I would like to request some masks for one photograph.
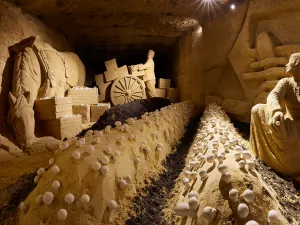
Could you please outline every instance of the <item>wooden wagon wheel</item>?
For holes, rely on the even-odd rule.
[[[134,76],[127,75],[116,79],[113,83],[111,89],[110,95],[113,105],[125,104],[138,99],[143,99],[145,90],[141,80],[138,78]]]

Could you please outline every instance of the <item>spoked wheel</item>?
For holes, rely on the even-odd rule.
[[[114,105],[125,104],[134,101],[134,100],[143,99],[145,90],[141,80],[138,78],[133,76],[127,75],[116,79],[113,83],[111,89],[111,101]]]

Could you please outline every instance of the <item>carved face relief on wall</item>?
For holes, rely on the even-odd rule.
[[[16,137],[20,144],[20,147],[23,148],[30,145],[34,142],[35,138],[34,129],[35,125],[34,112],[33,108],[30,106],[29,101],[29,95],[21,95],[16,98],[12,93],[9,93],[10,110],[9,111],[8,118],[8,122],[13,128],[16,135]]]
[[[289,60],[289,62],[286,66],[286,73],[289,73],[293,75],[295,82],[299,83],[300,81],[300,53],[296,53],[292,54]]]

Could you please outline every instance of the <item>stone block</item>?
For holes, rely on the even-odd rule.
[[[112,70],[114,71],[106,71],[104,72],[105,78],[106,81],[108,82],[113,81],[119,77],[118,72],[117,74],[117,70]]]
[[[70,97],[54,97],[56,98],[46,99],[37,99],[34,106],[35,116],[37,120],[46,120],[57,119],[61,117],[73,115],[72,110],[72,98]]]
[[[179,98],[179,89],[173,88],[168,88],[167,91],[166,98],[168,99],[173,103],[174,103],[178,102]]]
[[[258,36],[257,41],[257,48],[260,60],[262,60],[268,58],[275,57],[274,46],[274,45],[268,33],[267,32],[263,32]]]
[[[76,115],[81,115],[81,119],[82,123],[89,123],[90,121],[90,105],[86,104],[81,104],[83,105],[74,105],[72,106],[73,114]]]
[[[118,69],[117,63],[115,57],[114,59],[106,61],[105,62],[105,66],[107,71],[114,71]]]
[[[156,88],[156,93],[157,97],[160,97],[165,98],[166,97],[167,89],[160,88]]]
[[[106,91],[107,87],[113,82],[105,82],[105,80],[103,74],[102,74],[95,76],[96,85],[97,85],[101,96],[102,94],[104,97],[105,98]]]
[[[160,78],[158,81],[158,88],[170,88],[171,86],[171,80],[169,79],[164,79]]]
[[[125,76],[129,75],[127,66],[125,65],[117,69],[117,73],[118,77]]]
[[[45,129],[44,128],[45,135],[50,136],[52,136],[57,139],[62,140],[65,138],[71,138],[76,136],[82,130],[81,119],[81,115],[74,115],[72,116],[62,117],[58,119],[40,121],[42,125]]]
[[[68,90],[68,96],[72,98],[72,105],[91,104],[97,104],[98,102],[98,88],[89,88],[83,87],[85,88],[80,87],[76,87]]]
[[[91,122],[95,122],[98,121],[99,117],[103,115],[106,110],[111,108],[111,104],[109,103],[100,103],[102,104],[92,105],[91,106],[91,113],[90,120]]]

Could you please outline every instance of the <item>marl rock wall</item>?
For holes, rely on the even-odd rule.
[[[245,16],[247,12],[248,2],[246,1],[237,7],[236,11],[227,13],[224,15],[202,25],[203,26],[188,33],[179,39],[175,48],[176,61],[173,73],[176,81],[176,85],[180,88],[181,100],[191,99],[196,106],[200,109],[210,102],[205,101],[205,96],[217,96],[221,99],[237,100],[241,101],[245,100],[245,96],[239,80],[232,67],[228,58],[228,54],[231,50],[238,36],[244,22]]]

